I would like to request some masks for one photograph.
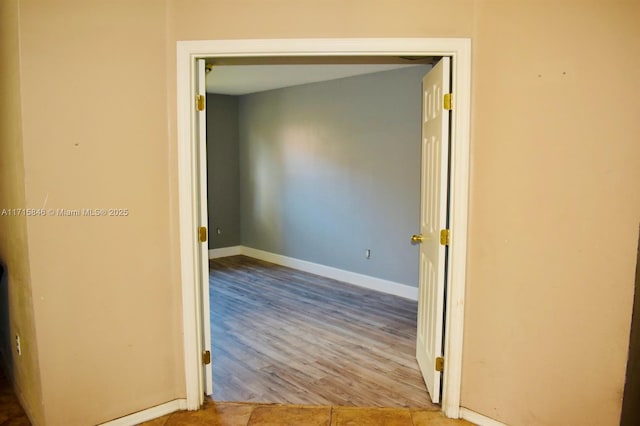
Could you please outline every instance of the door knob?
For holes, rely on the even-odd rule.
[[[421,234],[416,234],[418,235],[412,235],[411,240],[412,243],[422,243],[424,238],[423,237]]]

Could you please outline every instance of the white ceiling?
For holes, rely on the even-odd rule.
[[[332,80],[346,77],[414,66],[419,65],[393,64],[340,64],[330,65],[307,64],[303,65],[222,65],[216,66],[206,75],[206,93],[213,93],[231,95],[241,95],[268,90],[322,81]]]

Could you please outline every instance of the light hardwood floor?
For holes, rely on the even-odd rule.
[[[243,256],[234,256],[210,261],[210,285],[213,362],[214,400],[298,404],[383,407],[440,408],[431,402],[415,360],[415,341],[417,302],[369,290]]]

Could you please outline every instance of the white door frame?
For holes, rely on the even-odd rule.
[[[203,344],[199,333],[202,328],[201,301],[199,288],[201,282],[198,272],[199,243],[197,239],[198,216],[197,183],[199,178],[196,137],[193,127],[195,108],[195,96],[194,67],[198,58],[229,57],[335,56],[450,56],[452,60],[452,84],[454,103],[452,119],[450,234],[445,340],[444,345],[445,368],[443,374],[442,409],[446,416],[457,419],[460,415],[460,397],[466,273],[469,172],[471,81],[471,40],[464,38],[348,38],[344,39],[274,39],[177,41],[177,117],[180,239],[185,377],[187,409],[197,410],[204,401],[204,390],[202,358]]]

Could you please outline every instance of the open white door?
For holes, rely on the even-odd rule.
[[[448,239],[447,221],[448,201],[449,138],[450,106],[445,107],[445,95],[450,99],[450,60],[446,57],[439,61],[423,79],[422,146],[420,235],[414,235],[411,240],[420,244],[419,294],[418,307],[416,357],[429,393],[434,404],[440,402],[442,366],[444,362],[442,350],[443,346],[445,268]]]
[[[202,325],[201,333],[203,357],[204,393],[210,396],[213,392],[213,387],[211,357],[211,328],[209,292],[208,234],[207,189],[207,162],[206,139],[206,97],[205,60],[197,59],[196,70],[196,115],[195,120],[198,155],[198,173],[199,177],[198,192],[199,207],[198,212],[200,255],[200,268],[202,311]]]

